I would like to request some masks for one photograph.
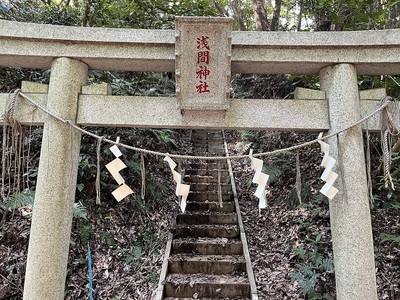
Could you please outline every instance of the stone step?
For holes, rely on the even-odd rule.
[[[192,143],[193,149],[193,153],[198,153],[203,155],[201,156],[225,156],[226,154],[223,143],[221,143],[217,145],[208,145],[198,142],[200,143]],[[217,153],[220,155],[212,155],[212,153]]]
[[[176,224],[194,225],[203,224],[237,224],[238,222],[237,213],[221,213],[215,212],[211,213],[201,212],[187,212],[185,213],[181,213],[177,215],[176,220]]]
[[[214,140],[218,138],[223,139],[223,135],[221,131],[211,131],[213,132],[207,131],[209,132],[201,131],[193,131],[192,133],[191,140],[195,140],[197,139],[202,140],[206,139],[205,140],[211,139],[209,140]]]
[[[226,155],[226,154],[225,150],[212,147],[207,147],[203,146],[205,147],[196,147],[196,149],[192,151],[192,154],[196,156],[200,156],[215,157],[215,156],[220,157],[225,157]]]
[[[240,255],[227,255],[223,256],[211,255],[194,256],[178,254],[170,256],[168,263],[168,269],[169,273],[194,274],[198,273],[211,274],[231,274],[235,272],[246,272],[246,266],[244,257]]]
[[[188,197],[186,213],[177,214],[174,229],[170,255],[168,259],[168,275],[163,282],[164,300],[187,300],[191,299],[206,300],[218,299],[233,300],[250,300],[250,286],[247,275],[246,261],[244,256],[235,204],[233,197],[231,182],[226,159],[219,161],[194,161],[190,164],[185,166],[183,181],[191,185],[191,190]],[[212,131],[206,130],[192,130],[192,137],[193,155],[202,156],[225,156],[223,133],[219,130]],[[222,207],[220,207],[220,195],[222,199]],[[217,193],[220,188],[223,194]]]
[[[205,192],[189,192],[189,194],[187,200],[190,201],[203,202],[201,201],[215,202],[219,202],[219,197],[217,192],[213,192],[209,193]],[[234,201],[232,193],[224,193],[224,191],[221,195],[222,201],[225,202]]]
[[[239,255],[243,254],[242,242],[238,239],[218,238],[179,238],[172,241],[172,253],[188,253],[202,255]]]
[[[220,162],[219,166],[218,163],[214,161],[207,161],[206,163],[202,163],[198,161],[194,161],[189,164],[190,168],[195,169],[204,170],[208,170],[217,171],[218,173],[218,169],[219,167],[221,171],[224,170],[228,170],[227,162],[225,161],[220,161]]]
[[[208,138],[206,139],[192,139],[191,142],[191,146],[195,149],[193,150],[197,150],[197,148],[201,149],[206,147],[210,148],[219,149],[224,149],[224,142],[223,138],[212,139]]]
[[[189,225],[191,226],[183,225],[177,225],[173,228],[174,238],[195,237],[204,237],[215,238],[219,237],[228,238],[239,238],[240,234],[238,225]]]
[[[192,176],[211,176],[215,178],[219,177],[218,176],[218,170],[200,169],[195,169],[187,168],[189,169],[185,169],[185,175]],[[228,177],[229,177],[229,173],[228,170],[224,169],[220,171],[220,174],[221,178]]]
[[[201,211],[230,212],[235,212],[235,206],[234,202],[223,202],[223,206],[221,207],[219,203],[220,202],[207,202],[203,201],[201,202],[187,201],[186,211]]]
[[[195,175],[189,176],[191,175],[185,175],[183,180],[184,180],[185,183],[208,183],[208,184],[212,183],[217,184],[218,182],[218,177],[208,176],[203,176]],[[230,177],[228,176],[221,176],[220,180],[221,184],[230,184]]]
[[[198,298],[212,298],[237,297],[243,297],[245,298],[250,296],[250,287],[247,278],[248,277],[223,275],[213,275],[197,274],[193,275],[177,274],[171,274],[166,278],[165,287],[165,297],[191,297],[195,299]]]
[[[218,184],[210,183],[195,183],[197,184],[192,184],[190,188],[191,191],[196,192],[200,191],[203,192],[218,192]],[[223,192],[231,192],[232,190],[232,186],[229,184],[222,184],[220,185],[222,193]]]
[[[202,131],[193,131],[191,136],[191,140],[195,140],[198,139],[202,140],[207,139],[214,140],[218,138],[223,138],[223,135],[221,131],[206,132]]]
[[[224,149],[224,142],[223,138],[219,138],[219,137],[216,139],[209,138],[205,139],[192,139],[190,143],[191,143],[191,145],[194,149],[195,150],[198,148],[202,148],[207,147],[219,149]]]
[[[165,297],[162,299],[167,300],[194,300],[192,299],[201,300],[213,300],[217,298],[194,298],[192,297],[188,298],[184,298],[178,297],[180,298],[172,297]],[[216,299],[223,300],[250,300],[250,298],[245,298],[247,297],[238,296],[240,297],[236,297],[232,298],[233,297],[225,298],[218,298]]]

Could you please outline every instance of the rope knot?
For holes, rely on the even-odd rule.
[[[400,108],[398,98],[386,97],[386,105],[383,110],[381,116],[381,139],[383,154],[384,173],[385,187],[387,188],[390,186],[393,191],[394,189],[394,185],[390,174],[391,160],[391,151],[392,137],[400,135]]]

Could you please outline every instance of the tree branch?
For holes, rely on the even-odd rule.
[[[247,31],[247,28],[240,13],[238,7],[237,2],[236,0],[232,0],[230,1],[232,9],[234,13],[234,17],[238,23],[241,31]]]
[[[253,10],[255,18],[256,28],[256,30],[261,31],[266,31],[270,29],[269,22],[268,22],[266,10],[265,5],[265,0],[252,0],[253,4]]]
[[[276,31],[278,30],[280,15],[281,17],[281,12],[282,0],[275,0],[275,6],[273,16],[271,23],[271,27],[270,30],[272,31]]]
[[[84,14],[82,20],[82,27],[87,27],[89,22],[90,9],[90,5],[89,1],[86,1],[85,5],[84,6]]]
[[[303,16],[303,1],[301,1],[300,4],[300,8],[298,16],[297,32],[298,31],[302,30],[301,29],[301,25]]]
[[[213,0],[215,8],[217,9],[220,15],[220,16],[225,17],[229,17],[229,13],[228,12],[219,2],[215,0],[214,2]]]

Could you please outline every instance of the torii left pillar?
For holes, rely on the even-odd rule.
[[[48,116],[44,126],[43,136],[32,221],[29,243],[23,298],[25,300],[64,300],[66,274],[73,212],[80,145],[80,134],[68,126]],[[47,108],[62,118],[75,124],[77,114],[78,98],[82,85],[86,84],[88,69],[87,65],[79,61],[66,58],[56,58],[52,64],[47,104]]]

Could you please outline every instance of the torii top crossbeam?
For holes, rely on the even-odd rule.
[[[175,30],[154,30],[74,27],[27,23],[0,20],[0,66],[49,69],[54,58],[67,57],[79,60],[87,64],[90,69],[104,70],[173,72],[175,68]],[[232,32],[232,73],[285,74],[317,74],[323,68],[329,65],[341,63],[349,63],[355,65],[359,75],[400,74],[400,28],[391,30],[344,32]]]

